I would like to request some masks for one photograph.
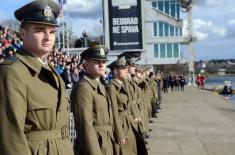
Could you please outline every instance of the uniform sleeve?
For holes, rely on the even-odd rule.
[[[16,71],[10,68],[4,67],[3,69],[3,66],[0,70],[0,111],[0,154],[3,155],[13,155],[18,154],[22,151],[24,155],[29,155],[31,154],[29,148],[27,140],[25,135],[24,132],[25,121],[27,110],[26,90],[26,86],[23,84],[25,83]]]
[[[154,82],[155,81],[151,81],[150,89],[151,87],[150,91],[151,90],[152,97],[151,95],[151,103],[153,106],[156,102],[156,91],[154,90],[156,90]]]
[[[75,123],[79,144],[80,150],[82,150],[82,154],[91,155],[102,155],[102,153],[99,144],[96,132],[93,125],[93,113],[92,96],[91,92],[85,85],[81,84],[79,84],[79,86],[74,89],[71,95],[71,101],[74,108],[73,111],[75,119]]]
[[[123,129],[119,114],[118,113],[118,106],[116,92],[115,88],[111,86],[111,87],[107,89],[107,91],[111,101],[111,105],[113,114],[114,128],[114,134],[116,141],[118,141],[125,138],[124,130]]]
[[[134,119],[139,117],[138,109],[137,100],[137,87],[134,83],[130,86],[132,86],[134,90],[133,94],[134,93],[132,98],[131,113]]]

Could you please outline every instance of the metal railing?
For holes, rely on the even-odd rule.
[[[70,112],[69,123],[69,137],[72,143],[74,144],[74,142],[76,138],[76,133],[75,126],[74,117],[72,112]]]

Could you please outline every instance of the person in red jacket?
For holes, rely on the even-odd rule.
[[[202,75],[200,77],[200,83],[201,89],[204,89],[205,83],[205,77],[206,76]]]
[[[196,83],[198,87],[199,89],[201,85],[200,80],[201,74],[198,74],[196,78]]]

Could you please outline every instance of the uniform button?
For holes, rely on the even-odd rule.
[[[58,109],[58,112],[61,112],[61,109]]]

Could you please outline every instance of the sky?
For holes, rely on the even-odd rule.
[[[235,59],[235,0],[194,0],[193,13],[193,24],[194,34],[198,39],[194,46],[196,60],[221,59],[226,59],[231,58]],[[100,21],[102,18],[102,4],[101,0],[67,0],[66,9],[69,13],[68,21],[75,35],[80,36],[83,31],[86,31],[88,34],[96,36],[102,34],[102,24]],[[13,11],[32,0],[0,0],[0,22],[5,19],[14,18]],[[181,47],[183,57],[186,59],[188,58],[188,49],[186,45]],[[186,23],[184,29],[184,34],[188,33],[187,32],[186,27]],[[182,13],[182,18],[186,19],[185,13]]]

